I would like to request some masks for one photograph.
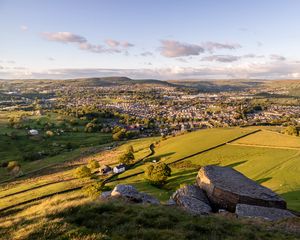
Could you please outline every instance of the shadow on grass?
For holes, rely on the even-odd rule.
[[[246,162],[248,161],[246,159],[245,161],[241,161],[226,165],[225,167],[229,167],[233,168],[245,163]]]
[[[261,184],[266,182],[272,179],[272,177],[265,177],[267,178],[262,178],[255,181],[260,184]]]
[[[198,170],[193,169],[182,171],[181,171],[172,175],[168,180],[167,184],[163,187],[168,190],[173,189],[173,190],[177,189],[180,184],[185,183],[189,184],[194,183],[195,183]]]
[[[154,160],[158,161],[157,162],[161,160],[162,158],[170,156],[176,153],[177,152],[170,152],[168,153],[155,156],[152,156],[144,160],[144,162],[152,162]]]
[[[285,200],[287,203],[288,210],[289,209],[293,210],[296,215],[300,217],[300,190],[295,190],[297,191],[292,191],[280,194]]]

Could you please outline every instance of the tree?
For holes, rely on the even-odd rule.
[[[129,152],[130,152],[134,153],[134,149],[132,145],[130,145],[127,150]]]
[[[18,161],[9,161],[6,167],[8,171],[10,171],[17,167],[20,167],[20,165]]]
[[[156,164],[152,164],[147,167],[145,173],[145,178],[152,184],[157,186],[161,186],[165,184],[167,180],[168,177],[171,176],[171,170],[169,166],[168,168],[168,165],[164,163],[154,163]]]
[[[295,136],[299,136],[297,135],[299,134],[297,128],[294,126],[289,126],[285,129],[285,133],[289,135]]]
[[[75,176],[78,178],[83,178],[91,176],[91,172],[90,168],[89,168],[86,166],[81,166],[75,169]]]
[[[125,136],[126,130],[124,129],[121,130],[113,134],[113,140],[118,141],[124,138]]]
[[[124,164],[127,165],[131,164],[135,158],[133,152],[129,151],[126,152],[122,155],[120,156],[119,161],[119,162]]]
[[[86,124],[85,128],[85,132],[92,133],[92,132],[96,132],[99,128],[97,124],[91,122],[87,124]]]
[[[93,159],[89,161],[89,163],[88,167],[93,170],[99,168],[100,167],[99,162]]]
[[[82,189],[84,194],[90,197],[95,198],[99,197],[101,193],[104,186],[103,182],[95,182],[91,184],[86,186]]]

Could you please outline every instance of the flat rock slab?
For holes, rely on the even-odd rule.
[[[289,211],[283,209],[273,208],[258,206],[243,204],[237,204],[236,209],[236,213],[237,217],[257,218],[261,218],[270,221],[275,221],[287,218],[296,217],[296,216]]]
[[[213,204],[216,208],[222,208],[234,212],[237,204],[239,203],[253,205],[286,209],[286,202],[279,196],[275,193],[269,189],[260,185],[254,181],[248,178],[239,172],[233,169],[228,167],[223,167],[211,165],[200,168],[196,180],[199,187],[203,189],[206,192],[209,199]]]
[[[179,189],[172,195],[172,199],[174,200],[176,204],[188,212],[189,212],[195,215],[205,215],[209,214],[212,210],[209,204],[209,202],[204,191],[197,186],[193,185],[187,185]]]
[[[141,203],[160,204],[159,200],[154,197],[149,195],[145,193],[139,192],[134,186],[130,185],[119,184],[115,186],[115,188],[111,191],[110,196],[111,197],[121,197],[128,200],[132,202]]]

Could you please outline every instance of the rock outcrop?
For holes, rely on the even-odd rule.
[[[275,221],[287,218],[296,217],[296,216],[289,211],[283,209],[273,208],[258,206],[243,204],[237,204],[236,208],[236,212],[237,217],[242,218],[240,217],[255,218],[260,218],[271,221]]]
[[[239,172],[233,169],[228,167],[223,167],[211,165],[200,168],[196,180],[199,187],[205,191],[210,201],[216,209],[222,208],[234,212],[237,204],[244,204],[286,209],[286,202],[279,196],[275,193],[269,189],[260,185],[254,181],[246,177]]]
[[[206,196],[202,189],[201,190],[198,186],[192,185],[185,185],[185,186],[179,189],[172,195],[172,199],[174,200],[176,204],[184,209],[189,212],[196,215],[204,215],[209,214],[212,210],[210,206],[209,201]]]
[[[160,204],[159,200],[152,196],[148,195],[148,194],[137,191],[137,190],[134,186],[130,185],[119,184],[115,186],[115,188],[110,192],[101,193],[103,194],[100,196],[102,199],[111,198],[117,198],[119,197],[127,200],[132,202],[141,203]]]

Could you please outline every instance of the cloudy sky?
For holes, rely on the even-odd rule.
[[[182,79],[248,78],[287,79],[300,78],[300,1],[296,0],[187,0],[83,0],[0,0],[0,78],[64,78],[106,76],[126,76],[135,78]]]

